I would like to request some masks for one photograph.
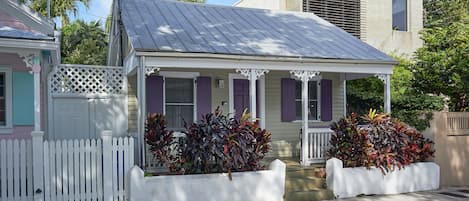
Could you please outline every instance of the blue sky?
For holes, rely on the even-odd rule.
[[[90,0],[90,6],[87,10],[83,5],[79,4],[79,10],[77,15],[76,18],[86,20],[87,22],[95,20],[94,21],[98,20],[102,22],[103,25],[110,11],[110,8],[112,4],[112,0]],[[207,2],[205,3],[212,4],[226,5],[230,5],[234,4],[237,0],[207,0]],[[60,27],[60,20],[56,20],[57,23]],[[72,20],[75,19],[75,17],[72,17]]]

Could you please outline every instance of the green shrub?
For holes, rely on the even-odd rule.
[[[369,114],[359,118],[355,113],[349,117],[340,119],[338,122],[332,124],[331,128],[334,132],[330,142],[331,146],[327,152],[328,157],[334,157],[343,161],[346,167],[365,167],[369,168],[374,167],[380,168],[384,174],[397,168],[400,169],[412,163],[426,161],[433,157],[434,152],[432,141],[423,137],[421,133],[396,119],[393,119],[388,115],[381,113],[376,113],[376,110],[370,110]]]

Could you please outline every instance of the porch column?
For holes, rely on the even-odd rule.
[[[40,74],[41,70],[40,61],[39,57],[35,56],[34,55],[33,60],[32,70],[34,82],[34,131],[41,131],[41,95],[40,97],[41,86],[40,82],[41,82],[40,78]]]
[[[319,72],[311,71],[290,71],[290,73],[294,75],[297,79],[302,81],[302,132],[301,161],[302,165],[307,165],[308,158],[309,134],[308,136],[309,130],[309,124],[308,126],[309,121],[308,116],[309,116],[308,91],[309,91],[308,86],[309,80],[317,76],[319,76]]]
[[[384,83],[384,112],[387,113],[391,113],[391,89],[390,84],[391,86],[391,80],[390,82],[391,75],[389,74],[377,74],[379,75],[375,75]]]
[[[257,117],[257,107],[256,109],[257,98],[256,93],[257,95],[256,85],[256,81],[263,75],[269,72],[268,70],[262,69],[237,69],[237,73],[238,72],[249,80],[250,88],[249,92],[250,102],[249,107],[250,105],[251,121],[255,121]]]
[[[138,145],[140,166],[144,169],[145,161],[145,145],[144,147],[145,142],[144,137],[145,125],[146,95],[145,91],[146,86],[145,65],[145,56],[141,56],[139,59],[139,65],[137,69],[137,93],[138,115],[138,125],[137,129],[138,135],[137,134],[138,141]]]

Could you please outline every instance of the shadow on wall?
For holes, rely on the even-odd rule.
[[[465,186],[469,185],[469,172],[467,167],[469,167],[469,112],[463,113],[441,112],[434,113],[434,118],[431,123],[431,128],[429,129],[427,134],[434,137],[436,154],[435,152],[435,161],[441,168],[441,187],[450,186]]]

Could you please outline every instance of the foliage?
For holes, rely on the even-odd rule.
[[[413,76],[408,67],[413,63],[406,59],[395,56],[396,60],[400,61],[400,64],[394,67],[393,74],[391,77],[391,104],[393,116],[402,120],[421,131],[430,126],[430,121],[433,116],[433,111],[443,110],[444,102],[441,97],[424,94],[414,89],[413,84]],[[347,81],[347,94],[348,112],[350,113],[365,114],[369,108],[382,108],[384,100],[384,84],[377,78],[371,77],[369,78]]]
[[[204,173],[242,171],[255,171],[263,168],[260,162],[264,157],[267,152],[271,150],[270,144],[271,140],[271,133],[266,131],[265,129],[261,129],[258,122],[249,122],[250,114],[244,112],[240,120],[233,118],[229,118],[222,114],[221,110],[218,109],[213,113],[205,115],[201,123],[194,123],[190,125],[185,133],[187,141],[181,149],[182,164],[183,170],[188,173]]]
[[[331,146],[327,153],[328,157],[334,157],[343,161],[346,167],[365,167],[369,168],[374,167],[380,168],[384,174],[397,168],[400,169],[407,165],[417,162],[426,161],[433,157],[434,151],[432,147],[433,143],[431,140],[424,138],[421,133],[396,119],[392,119],[389,115],[378,113],[374,110],[370,110],[368,114],[359,118],[355,113],[349,117],[340,119],[337,123],[333,123],[330,128],[335,131],[330,141]]]
[[[469,0],[425,0],[423,1],[425,12],[425,27],[429,28],[436,26],[442,27],[447,26],[451,23],[462,20],[463,16],[469,14]]]
[[[70,14],[72,14],[76,17],[78,10],[78,4],[80,3],[86,7],[87,8],[89,8],[90,2],[90,0],[50,0],[50,13],[51,18],[59,17],[61,18],[62,26],[68,25],[70,21]],[[31,8],[45,16],[47,16],[47,0],[21,0],[22,2],[30,4]]]
[[[165,165],[171,169],[175,169],[172,165],[176,159],[176,158],[171,152],[174,145],[174,140],[173,131],[166,130],[166,123],[165,116],[161,114],[149,114],[147,117],[145,127],[145,142],[149,145],[149,149],[159,163],[159,165]]]
[[[80,64],[97,65],[106,65],[108,39],[105,32],[101,27],[99,21],[93,21],[88,24],[81,20],[77,20],[71,24],[63,27],[62,30],[62,36],[61,41],[62,45],[61,52],[62,58],[64,63]]]
[[[261,128],[257,122],[253,122],[249,120],[250,114],[244,112],[240,120],[223,115],[221,110],[217,109],[214,113],[206,114],[200,122],[186,125],[185,139],[176,144],[175,143],[172,136],[173,131],[166,131],[164,116],[160,115],[153,115],[148,117],[146,140],[156,158],[162,160],[162,163],[166,164],[171,172],[175,172],[183,174],[210,173],[248,171],[253,171],[265,168],[259,163],[271,149],[271,133]]]
[[[230,135],[230,120],[225,116],[223,116],[219,110],[212,114],[203,115],[203,120],[199,123],[194,123],[188,126],[185,133],[186,139],[181,151],[182,151],[181,156],[182,157],[181,164],[185,173],[199,173],[222,172],[224,168],[224,148],[226,136]]]
[[[455,0],[432,1],[426,0],[427,18],[427,27],[421,33],[421,38],[424,42],[424,46],[416,51],[415,56],[415,64],[411,65],[414,78],[413,86],[421,93],[428,93],[445,96],[449,98],[449,107],[451,111],[469,111],[469,27],[469,1]]]

